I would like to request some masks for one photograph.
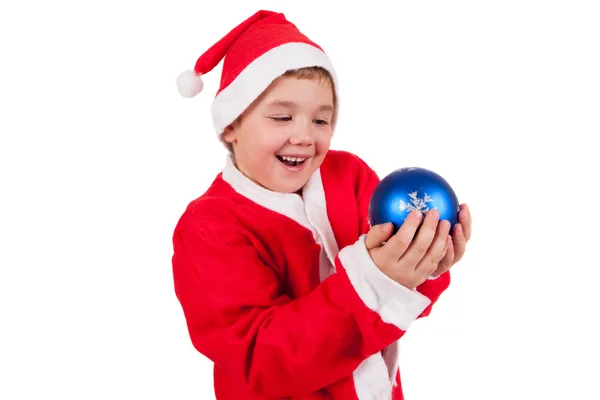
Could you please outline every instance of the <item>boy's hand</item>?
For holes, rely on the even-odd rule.
[[[463,258],[466,248],[467,243],[470,239],[472,230],[471,226],[472,222],[472,218],[467,205],[465,204],[461,204],[458,219],[459,223],[455,225],[453,229],[451,245],[449,246],[445,256],[432,276],[437,277],[450,269],[454,265]]]
[[[380,270],[392,279],[410,289],[414,289],[430,277],[438,268],[440,263],[445,257],[451,242],[449,234],[450,224],[447,220],[439,221],[439,211],[430,209],[421,225],[423,217],[422,212],[414,211],[409,215],[396,234],[390,237],[392,230],[392,224],[383,224],[372,227],[368,233],[365,242],[371,258]],[[419,231],[415,238],[415,233],[420,226]]]

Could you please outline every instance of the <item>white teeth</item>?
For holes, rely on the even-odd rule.
[[[295,157],[281,156],[282,159],[286,161],[295,162],[301,162],[307,159],[305,158],[299,158]]]

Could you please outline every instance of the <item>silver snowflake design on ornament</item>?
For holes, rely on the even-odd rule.
[[[397,169],[393,172],[395,173],[399,172],[412,171],[417,170],[417,167],[404,167]]]
[[[430,209],[427,203],[435,204],[433,200],[426,192],[423,198],[418,198],[418,192],[416,191],[409,194],[408,195],[412,200],[408,203],[402,200],[400,202],[400,209],[403,211],[408,210],[409,212],[416,211],[426,212],[430,210]],[[431,209],[437,208],[434,205]]]

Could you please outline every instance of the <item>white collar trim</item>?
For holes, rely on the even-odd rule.
[[[297,222],[312,232],[314,238],[317,234],[322,238],[327,255],[331,263],[335,266],[335,258],[339,251],[335,237],[328,218],[325,193],[322,181],[320,168],[315,171],[304,187],[302,196],[294,193],[283,193],[272,191],[257,184],[247,177],[235,166],[232,156],[228,153],[222,175],[224,180],[233,187],[235,191],[258,204],[266,208],[286,216]]]

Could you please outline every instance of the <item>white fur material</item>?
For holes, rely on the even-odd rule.
[[[421,294],[415,290],[411,290],[393,280],[383,273],[373,262],[366,248],[365,241],[366,235],[362,235],[356,243],[341,250],[339,257],[355,290],[367,307],[379,314],[383,321],[396,326],[405,332],[431,302],[429,298]]]
[[[392,395],[393,381],[387,378],[389,373],[385,362],[380,353],[376,353],[363,361],[353,373],[353,379],[358,400],[390,400]]]
[[[235,165],[231,154],[227,154],[226,159],[226,163],[222,175],[223,179],[228,183],[239,193],[247,198],[264,207],[289,217],[308,229],[314,231],[306,216],[303,198],[294,193],[282,193],[269,190],[255,183],[240,172]]]
[[[220,92],[213,101],[212,108],[212,117],[217,136],[242,113],[274,80],[288,70],[311,66],[320,66],[326,68],[332,75],[336,92],[336,108],[339,103],[338,83],[335,71],[327,55],[317,48],[311,45],[303,43],[288,43],[274,48],[252,61],[234,80],[231,84]],[[338,110],[334,113],[337,117]]]
[[[310,225],[316,229],[320,241],[319,243],[325,252],[330,270],[325,275],[321,274],[321,281],[331,274],[335,272],[335,260],[339,252],[337,242],[327,214],[326,198],[321,177],[320,169],[318,169],[304,186],[303,191],[303,198],[305,205],[306,216]]]
[[[293,193],[284,193],[274,192],[256,184],[241,173],[234,165],[232,155],[228,154],[226,158],[226,163],[223,173],[223,179],[227,182],[239,193],[260,205],[290,218],[312,232],[313,238],[324,250],[321,254],[320,263],[320,277],[322,281],[334,272],[335,258],[338,251],[333,232],[326,214],[325,201],[325,196],[319,168],[313,175],[304,187],[303,196]]]
[[[190,98],[194,97],[198,94],[203,90],[204,85],[201,74],[196,74],[195,71],[190,70],[186,70],[181,73],[177,78],[176,84],[179,92],[182,96],[186,98]]]
[[[376,266],[369,255],[364,242],[367,235],[362,235],[356,243],[341,250],[339,257],[354,288],[361,299],[367,307],[379,314],[383,321],[393,324],[405,332],[430,303],[430,299],[415,290],[411,290],[392,280]],[[390,400],[392,387],[396,384],[395,377],[399,367],[399,342],[394,342],[383,351],[383,355],[377,353],[365,360],[353,374],[356,389],[359,399],[375,399]]]

